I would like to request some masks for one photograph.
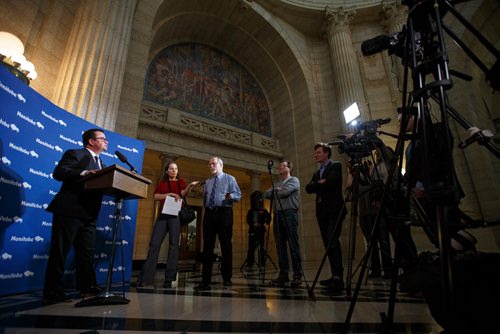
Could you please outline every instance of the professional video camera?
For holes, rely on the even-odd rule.
[[[404,30],[400,32],[388,35],[380,35],[365,41],[361,45],[361,51],[364,56],[369,56],[383,51],[388,50],[389,55],[394,54],[399,57],[403,57],[404,51],[404,44],[405,36],[406,32]]]
[[[341,135],[337,137],[341,140],[336,140],[328,144],[338,146],[338,150],[340,154],[347,154],[352,159],[357,160],[371,155],[371,152],[382,144],[382,142],[377,135],[377,128],[384,124],[388,124],[391,120],[389,117],[384,119],[379,119],[367,121],[360,124],[357,128],[355,133],[351,135]]]

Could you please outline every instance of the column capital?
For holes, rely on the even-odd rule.
[[[324,31],[327,35],[331,35],[343,31],[349,31],[349,25],[357,11],[353,8],[349,9],[344,9],[343,7],[339,7],[335,9],[325,6],[325,24]]]
[[[400,3],[402,2],[398,0],[383,0],[382,5],[381,18],[382,16],[381,22],[389,33],[399,32],[406,20],[408,13],[408,8]],[[396,29],[399,31],[394,31]]]

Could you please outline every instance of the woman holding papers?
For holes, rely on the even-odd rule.
[[[193,181],[186,188],[186,183],[184,179],[178,177],[178,166],[173,162],[169,162],[165,169],[165,174],[162,180],[158,184],[154,193],[154,200],[160,201],[158,217],[152,232],[148,253],[147,257],[137,281],[133,285],[140,287],[149,285],[153,285],[157,262],[161,245],[167,233],[169,233],[169,245],[165,278],[164,288],[172,288],[172,281],[176,280],[179,252],[180,223],[178,213],[183,203],[182,198],[188,195],[193,186],[199,185],[199,181]]]

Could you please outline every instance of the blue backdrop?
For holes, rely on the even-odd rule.
[[[54,105],[0,66],[0,275],[0,295],[10,294],[42,289],[49,251],[52,215],[44,210],[48,205],[62,184],[52,178],[52,171],[65,150],[83,146],[81,135],[83,131],[96,126]],[[113,267],[113,281],[121,281],[123,273],[126,280],[130,280],[138,200],[129,200],[124,202],[122,210],[122,239],[118,242],[116,255]],[[114,198],[105,196],[98,221],[96,248],[96,271],[98,283],[104,284],[106,279],[111,248],[111,233],[115,208]],[[109,131],[105,131],[109,142],[108,151],[101,154],[101,158],[107,166],[118,164],[128,169],[113,153],[118,149],[140,173],[144,154],[144,143]],[[65,278],[69,287],[73,286],[74,276],[73,251],[67,261]],[[123,245],[123,257],[120,249]]]

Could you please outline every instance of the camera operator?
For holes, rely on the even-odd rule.
[[[406,148],[406,179],[418,203],[425,212],[429,222],[423,226],[426,234],[432,243],[439,249],[439,241],[437,227],[437,205],[445,205],[447,209],[447,227],[449,232],[451,249],[456,251],[469,250],[475,250],[476,239],[472,235],[465,231],[465,225],[461,223],[459,204],[460,199],[465,196],[453,169],[454,187],[434,189],[438,182],[447,182],[443,178],[448,172],[444,170],[439,157],[445,154],[445,150],[453,150],[453,139],[449,129],[445,129],[442,123],[432,123],[430,134],[432,145],[428,145],[430,158],[425,156],[424,144],[421,131],[417,131],[419,124],[415,124],[415,116],[411,115],[408,119],[406,127],[407,132],[414,132],[415,138]],[[450,147],[445,146],[442,139],[445,135],[450,137]],[[432,161],[432,165],[428,165],[427,161]]]
[[[497,287],[500,258],[498,254],[475,252],[476,239],[465,230],[465,225],[460,223],[461,215],[458,207],[460,198],[464,196],[453,169],[451,176],[453,186],[447,188],[445,181],[442,186],[438,180],[446,180],[443,175],[450,175],[450,171],[445,169],[439,156],[452,149],[452,139],[449,146],[443,145],[443,137],[448,135],[451,140],[450,130],[444,127],[442,123],[431,124],[428,138],[431,148],[426,152],[424,148],[424,140],[420,130],[421,125],[416,116],[410,116],[406,128],[406,132],[414,132],[415,138],[406,151],[407,180],[408,186],[412,188],[414,196],[427,216],[424,230],[431,241],[441,252],[424,252],[420,254],[415,265],[400,277],[400,289],[404,291],[422,293],[435,320],[445,329],[446,333],[491,333],[496,332],[498,325],[495,319],[497,309],[492,306],[500,296],[500,291]],[[449,239],[444,239],[439,233],[438,221],[442,223],[448,231]],[[446,246],[449,250],[450,264],[449,268],[441,268],[447,257],[443,251]],[[449,292],[443,283],[447,277],[442,277],[449,273],[453,273]],[[428,160],[432,165],[427,164]]]
[[[266,225],[269,225],[271,220],[271,215],[264,206],[263,201],[263,193],[260,191],[254,191],[251,195],[251,207],[248,211],[247,216],[247,223],[249,227],[249,232],[248,249],[246,263],[247,267],[252,267],[254,263],[255,251],[257,248],[259,257],[258,262],[259,266],[264,266],[266,257],[264,241],[266,230]]]
[[[377,178],[382,179],[389,184],[387,188],[388,190],[384,203],[378,203],[382,198],[383,192],[378,193],[379,199],[373,202],[380,207],[379,219],[379,224],[385,225],[389,230],[397,247],[399,259],[399,266],[404,270],[416,261],[417,255],[417,250],[410,232],[410,226],[406,223],[407,219],[406,214],[409,210],[406,205],[406,201],[402,200],[402,194],[398,184],[400,178],[396,173],[389,181],[387,172],[398,160],[396,154],[390,147],[386,146],[382,140],[377,136],[377,128],[381,125],[389,123],[391,119],[379,119],[367,121],[359,125],[356,133],[348,135],[341,135],[342,140],[333,143],[338,146],[339,153],[345,153],[351,161],[359,164],[362,159],[371,155],[374,149],[377,155]],[[387,273],[390,272],[388,259],[386,256],[386,265]],[[384,255],[388,256],[390,252],[384,251]],[[381,237],[383,232],[379,231]],[[373,211],[378,213],[378,209]],[[375,182],[383,182],[379,180]]]
[[[377,150],[376,152],[376,165],[375,167],[370,159],[364,160],[360,166],[361,170],[359,174],[358,189],[358,209],[359,223],[364,236],[367,242],[373,242],[374,246],[371,253],[371,271],[368,276],[370,278],[377,278],[382,276],[382,268],[383,270],[383,278],[391,278],[393,268],[389,236],[389,232],[383,214],[374,229],[375,220],[380,207],[384,185],[387,178],[387,170]],[[353,179],[350,171],[348,168],[347,188],[351,187]]]

